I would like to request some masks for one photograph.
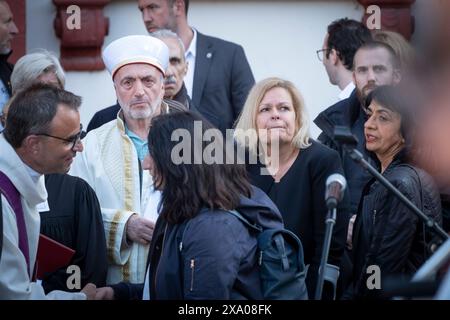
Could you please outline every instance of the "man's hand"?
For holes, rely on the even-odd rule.
[[[96,295],[96,285],[92,283],[89,283],[85,285],[85,287],[80,291],[85,294],[87,298],[87,300],[94,300],[94,299]]]
[[[112,288],[110,287],[101,287],[103,288],[98,288],[95,295],[95,300],[114,300],[114,292]]]
[[[145,245],[149,244],[152,238],[155,225],[152,221],[141,217],[134,213],[129,219],[127,223],[126,230],[126,234],[128,239],[135,242]]]

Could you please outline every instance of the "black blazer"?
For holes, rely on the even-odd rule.
[[[248,94],[255,82],[253,75],[242,46],[197,32],[196,56],[193,83],[192,101],[200,113],[202,114],[223,132],[228,128],[232,128],[234,122],[242,109]]]
[[[11,84],[10,80],[13,69],[13,65],[7,61],[10,56],[12,52],[9,53],[0,55],[0,80],[2,81],[6,88],[10,96],[12,93]]]

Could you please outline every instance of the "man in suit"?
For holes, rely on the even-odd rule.
[[[5,0],[0,0],[0,118],[2,114],[3,107],[9,99],[11,95],[11,88],[10,79],[13,67],[7,60],[11,54],[11,41],[18,32],[17,26],[15,25],[11,11],[8,4]],[[0,132],[4,129],[0,122]]]
[[[358,118],[359,120],[359,128],[357,136],[360,140],[362,150],[364,150],[364,145],[363,124],[365,120],[364,113],[360,113],[361,105],[353,79],[353,67],[355,54],[362,45],[371,40],[371,36],[370,32],[365,25],[357,21],[344,18],[332,22],[327,29],[322,49],[317,51],[318,57],[322,62],[328,75],[330,83],[339,87],[341,91],[338,97],[340,101],[326,109],[318,115],[314,122],[322,131],[318,140],[328,146],[340,152],[346,177],[349,182],[349,187],[351,194],[351,204],[352,212],[355,213],[358,205],[362,188],[370,177],[368,173],[346,155],[334,139],[333,135],[334,125],[346,125],[352,127]],[[349,115],[352,121],[344,121]]]
[[[254,78],[242,46],[227,41],[202,34],[188,24],[187,17],[189,0],[139,0],[138,4],[143,20],[148,31],[153,32],[160,29],[169,29],[177,33],[183,42],[186,49],[185,57],[189,65],[187,74],[184,80],[188,93],[199,112],[223,132],[228,128],[232,127],[242,108],[249,92],[254,83]]]
[[[331,84],[338,86],[341,91],[338,97],[340,101],[349,97],[355,88],[352,76],[352,71],[354,55],[360,46],[371,39],[371,34],[368,28],[362,23],[358,21],[346,18],[342,18],[334,21],[328,26],[322,49],[317,51],[319,60],[323,63]]]

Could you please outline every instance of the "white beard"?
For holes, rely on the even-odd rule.
[[[132,120],[141,120],[151,118],[159,107],[161,103],[161,98],[159,98],[156,100],[146,108],[144,109],[133,110],[128,105],[128,110],[126,111],[124,110]],[[119,103],[120,105],[120,101],[119,99]]]

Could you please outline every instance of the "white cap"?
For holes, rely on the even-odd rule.
[[[106,67],[112,76],[118,71],[118,69],[126,65],[136,63],[144,63],[152,65],[161,71],[164,76],[169,62],[169,50],[166,44],[162,41],[154,37],[146,35],[133,35],[120,38],[109,44],[103,51],[102,57]]]

